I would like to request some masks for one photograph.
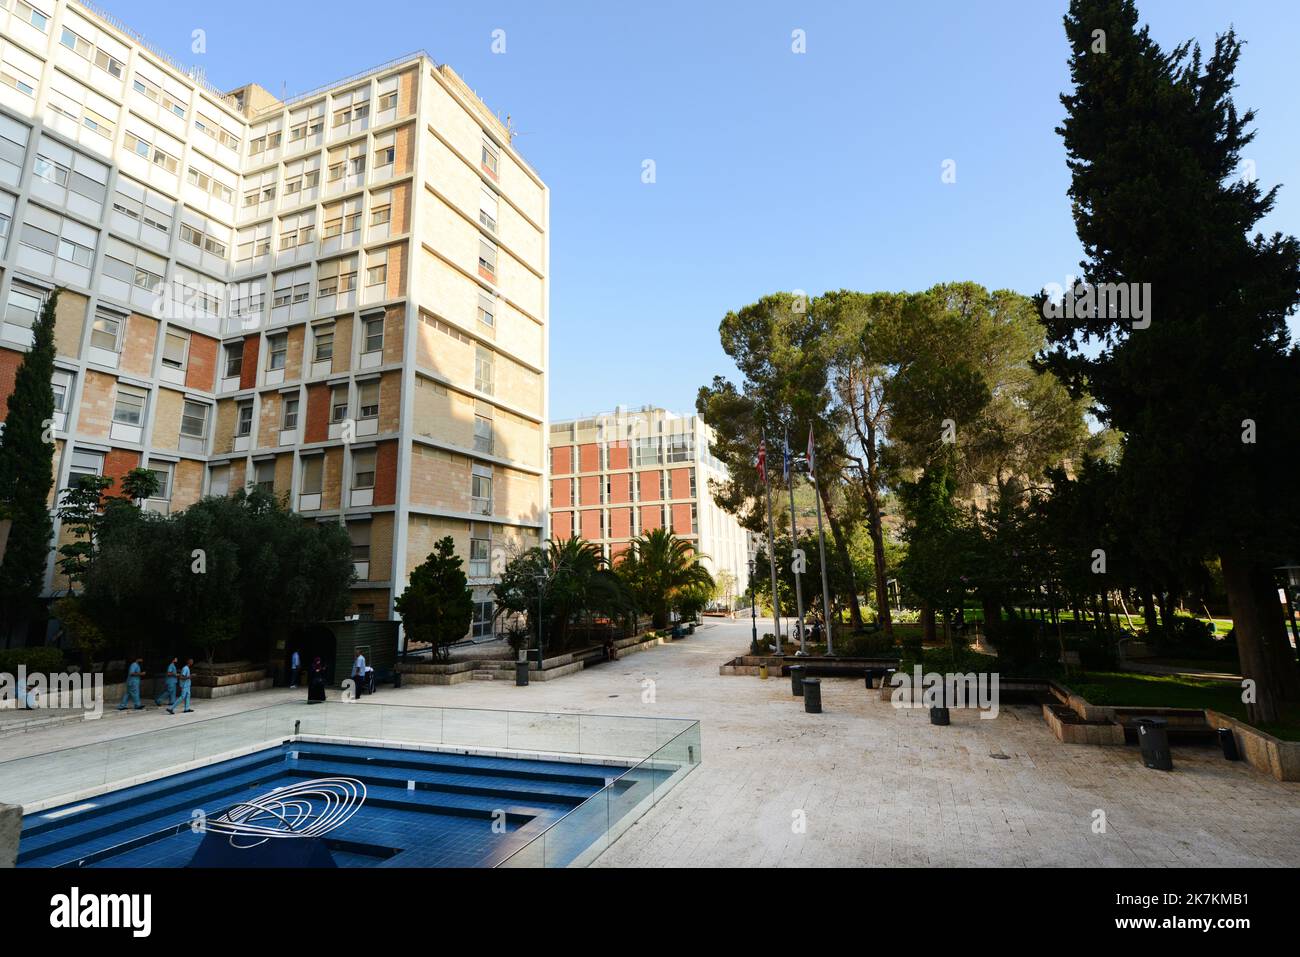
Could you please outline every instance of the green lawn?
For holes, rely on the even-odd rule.
[[[1237,682],[1174,676],[1111,672],[1091,672],[1081,676],[1073,676],[1065,681],[1070,688],[1091,703],[1099,705],[1204,709],[1209,708],[1247,721],[1245,705],[1241,702],[1241,687]],[[1286,740],[1300,741],[1300,707],[1290,706],[1279,724],[1259,726],[1261,730]]]

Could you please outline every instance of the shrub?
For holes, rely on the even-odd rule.
[[[61,649],[50,647],[32,647],[0,650],[0,672],[16,675],[20,665],[25,665],[28,673],[61,673],[64,669],[64,653]]]

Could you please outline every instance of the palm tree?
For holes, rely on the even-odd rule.
[[[539,600],[546,623],[545,639],[548,651],[567,648],[569,624],[594,613],[605,613],[616,619],[632,604],[624,584],[613,572],[599,547],[585,540],[574,537],[566,540],[553,539],[546,548],[534,547],[519,555],[507,565],[495,590],[499,606],[511,612],[528,614],[535,636],[539,625]]]
[[[697,553],[693,544],[660,527],[642,534],[632,541],[619,560],[616,570],[626,583],[639,609],[650,613],[655,628],[664,628],[668,623],[671,610],[690,594],[702,589],[711,591],[714,586],[713,578],[699,560],[702,556]]]

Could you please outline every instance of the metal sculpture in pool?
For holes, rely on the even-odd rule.
[[[348,821],[365,802],[367,791],[362,781],[346,777],[332,777],[311,780],[278,788],[251,800],[239,802],[204,822],[205,837],[189,866],[222,867],[336,866],[322,838]]]

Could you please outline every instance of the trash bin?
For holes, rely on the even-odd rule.
[[[805,666],[794,665],[790,667],[791,685],[791,689],[794,696],[804,696]]]
[[[1230,761],[1237,761],[1241,759],[1233,733],[1231,728],[1218,728],[1217,733],[1218,739],[1224,758]]]
[[[1136,722],[1143,761],[1146,767],[1167,771],[1173,768],[1167,732],[1167,720],[1159,718],[1139,718]]]
[[[932,707],[930,710],[930,724],[938,726],[948,726],[950,723],[950,716],[948,707]]]
[[[402,673],[399,671],[394,671],[392,678],[392,684],[395,689],[400,689],[402,685]]]
[[[527,686],[529,683],[529,662],[525,660],[516,661],[516,674],[515,676],[516,686]]]
[[[820,678],[802,678],[802,695],[804,699],[806,713],[821,713]]]

